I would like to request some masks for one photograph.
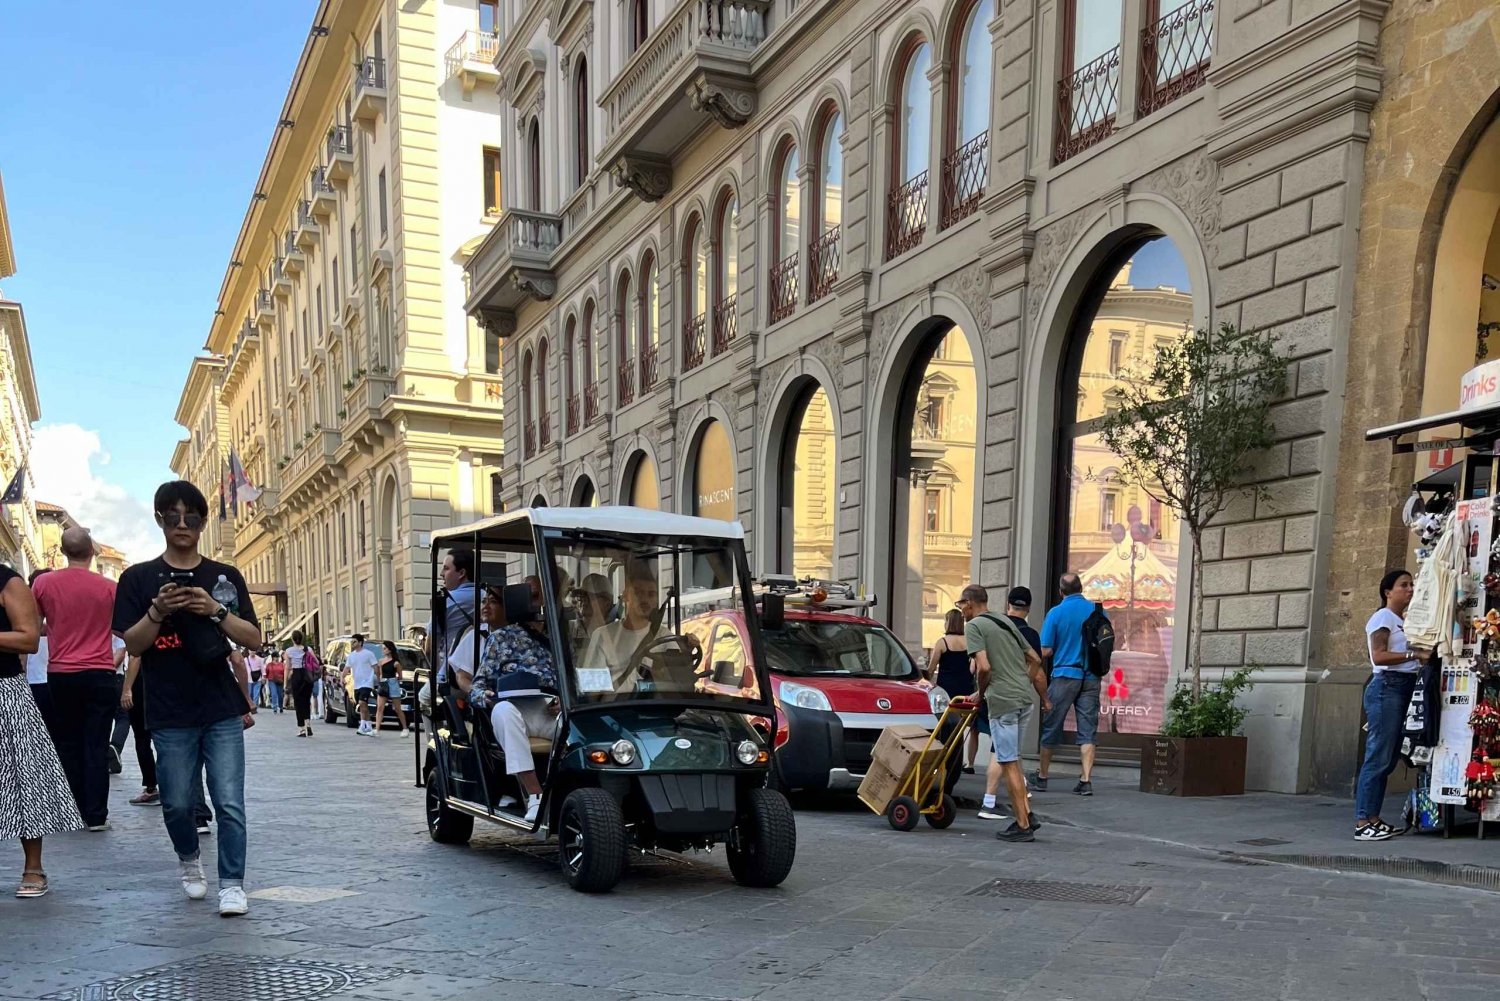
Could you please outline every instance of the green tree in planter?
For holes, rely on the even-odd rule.
[[[1216,331],[1200,329],[1175,342],[1160,344],[1152,360],[1134,377],[1119,381],[1118,407],[1106,416],[1100,436],[1107,447],[1120,457],[1122,472],[1150,495],[1178,513],[1191,540],[1192,580],[1190,667],[1192,682],[1190,698],[1181,708],[1175,695],[1168,713],[1178,715],[1205,698],[1202,681],[1202,533],[1240,491],[1263,492],[1265,487],[1247,484],[1255,455],[1273,444],[1270,406],[1286,392],[1289,360],[1277,350],[1275,335],[1262,332],[1241,333],[1227,323]],[[1230,701],[1247,684],[1248,679],[1230,693]]]

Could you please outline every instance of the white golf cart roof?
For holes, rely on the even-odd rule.
[[[478,533],[495,538],[504,538],[508,527],[516,532],[526,532],[528,524],[541,527],[624,535],[717,538],[739,540],[744,539],[744,529],[740,523],[668,513],[630,506],[601,506],[597,507],[551,507],[518,509],[475,522],[434,531],[431,536],[434,544],[447,539],[457,539]]]

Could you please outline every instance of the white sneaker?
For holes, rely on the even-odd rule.
[[[1000,807],[983,807],[977,814],[980,819],[991,820],[998,820],[1009,819],[1008,815],[1000,812]]]
[[[181,880],[184,891],[188,898],[194,900],[203,900],[207,892],[207,886],[201,859],[195,859],[190,861],[180,860],[180,868]]]
[[[403,739],[411,736],[411,731],[407,730],[402,730],[399,735]]]
[[[524,818],[525,822],[529,824],[535,822],[539,812],[541,799],[540,795],[529,795],[527,802],[527,808]]]
[[[238,886],[223,887],[219,892],[219,913],[223,917],[245,915],[248,910],[248,903],[246,895],[242,887]]]
[[[519,801],[516,797],[507,794],[502,796],[497,805],[497,809],[507,809],[518,805]]]

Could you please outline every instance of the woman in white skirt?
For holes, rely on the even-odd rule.
[[[21,839],[25,865],[16,897],[31,898],[44,896],[50,888],[42,865],[42,840],[45,835],[80,829],[83,825],[46,727],[28,684],[24,664],[25,656],[37,650],[39,638],[39,617],[34,598],[22,577],[8,566],[0,565],[0,840]]]

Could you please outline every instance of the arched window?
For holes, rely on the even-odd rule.
[[[615,315],[615,324],[617,333],[618,369],[618,388],[619,404],[623,406],[632,402],[635,396],[635,372],[637,333],[637,310],[632,274],[627,270],[621,274],[618,282]]]
[[[627,466],[628,474],[625,480],[627,486],[621,498],[622,503],[637,507],[655,510],[659,508],[660,497],[655,464],[646,452],[639,452],[631,463]]]
[[[577,432],[581,424],[581,360],[577,334],[578,326],[576,318],[570,315],[566,321],[564,329],[564,346],[567,373],[566,426],[566,434],[571,435]]]
[[[992,47],[987,25],[993,17],[993,0],[976,0],[970,7],[955,41],[954,76],[950,94],[949,148],[943,160],[943,227],[949,226],[976,211],[987,181],[992,68]]]
[[[703,362],[706,352],[706,321],[709,295],[707,243],[701,217],[695,213],[689,217],[684,233],[682,248],[683,259],[689,264],[683,270],[683,291],[682,300],[684,304],[683,351],[683,370],[692,370]]]
[[[524,428],[524,456],[528,458],[535,452],[536,429],[535,424],[535,412],[533,394],[533,373],[534,369],[532,352],[528,350],[523,356],[521,390],[522,388],[522,413]]]
[[[536,404],[539,412],[538,419],[540,431],[539,439],[542,448],[551,443],[550,409],[548,405],[547,382],[548,342],[544,337],[538,346],[536,378]]]
[[[772,267],[770,279],[770,322],[775,323],[794,314],[798,298],[798,252],[800,237],[799,157],[796,144],[789,139],[782,145],[773,196],[772,251]]]
[[[528,208],[535,212],[540,212],[542,208],[542,160],[539,121],[533,118],[529,128],[527,149],[528,163]]]
[[[595,308],[593,299],[589,299],[585,304],[582,321],[578,329],[579,355],[581,359],[581,375],[583,399],[583,423],[587,425],[595,420],[599,412],[597,369],[594,351],[594,320]]]
[[[841,137],[845,126],[837,106],[830,102],[821,115],[815,175],[817,188],[813,200],[816,217],[814,234],[810,243],[808,303],[812,303],[830,294],[839,276],[844,168]]]
[[[631,15],[628,27],[629,33],[629,52],[633,53],[643,45],[649,32],[650,25],[648,7],[648,0],[631,0],[630,7]]]
[[[927,40],[915,35],[907,44],[899,80],[899,90],[892,156],[892,186],[887,208],[886,259],[890,259],[921,244],[926,227],[927,218],[931,123],[931,90],[927,75],[931,66],[931,51]]]
[[[737,327],[738,232],[738,204],[734,191],[726,189],[720,196],[714,242],[716,253],[716,302],[713,319],[713,353],[717,355],[725,351],[735,338]]]
[[[639,294],[636,345],[639,362],[641,392],[650,392],[657,381],[658,369],[659,292],[657,267],[654,256],[648,251],[643,260]]]
[[[590,168],[590,115],[591,107],[589,81],[586,60],[581,54],[577,60],[578,65],[574,80],[574,133],[575,155],[575,187],[581,187],[587,179]]]

